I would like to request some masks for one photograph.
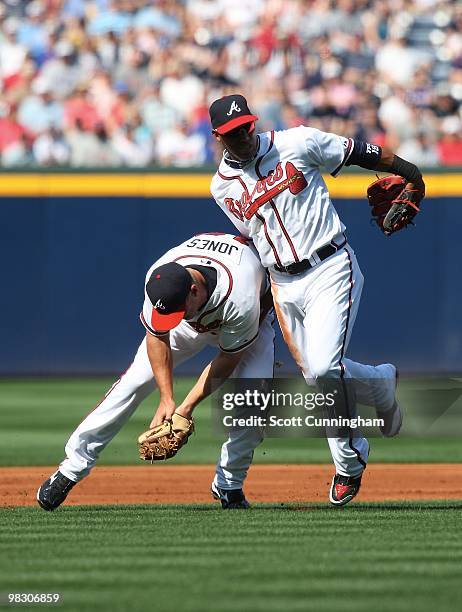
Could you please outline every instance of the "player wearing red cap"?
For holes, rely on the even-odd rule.
[[[211,393],[211,381],[223,380],[230,376],[244,378],[271,378],[273,373],[274,351],[274,335],[269,283],[254,247],[241,238],[226,234],[200,234],[170,250],[151,267],[146,275],[144,304],[140,317],[146,331],[146,336],[139,348],[133,362],[123,376],[113,385],[99,405],[88,415],[71,436],[66,446],[66,457],[57,470],[39,489],[37,499],[42,508],[52,511],[63,502],[71,488],[89,473],[101,452],[120,430],[140,404],[157,386],[160,392],[160,403],[150,426],[161,423],[175,412],[190,419],[195,406]],[[256,447],[262,439],[262,429],[254,428],[231,430],[228,439],[223,445],[212,488],[215,497],[220,498],[223,508],[245,508],[249,506],[243,494],[242,487]],[[205,369],[182,403],[176,405],[173,387],[173,371],[176,366],[198,353],[208,345],[218,348],[218,354]]]
[[[322,386],[334,387],[342,401],[345,415],[354,418],[356,395],[367,389],[366,404],[371,398],[384,422],[382,433],[386,436],[396,435],[401,427],[401,412],[395,398],[396,368],[389,363],[375,367],[347,360],[345,354],[358,309],[363,280],[354,252],[347,243],[345,228],[332,204],[321,170],[337,176],[345,165],[357,165],[364,168],[391,172],[406,178],[406,197],[418,201],[426,191],[419,168],[381,147],[305,126],[256,134],[255,126],[256,116],[250,111],[246,99],[239,93],[216,99],[210,107],[211,130],[223,148],[223,157],[211,184],[211,192],[217,203],[244,236],[252,239],[263,265],[270,272],[275,309],[285,339],[305,378]],[[328,441],[336,468],[330,492],[330,500],[335,505],[345,505],[357,494],[368,458],[369,448],[367,440],[355,431],[345,435],[329,436]]]

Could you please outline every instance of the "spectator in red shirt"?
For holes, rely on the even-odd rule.
[[[16,109],[13,107],[8,108],[5,104],[4,111],[4,116],[0,117],[0,153],[3,153],[8,147],[22,142],[23,138],[24,137],[28,138],[28,134],[26,130],[17,120],[17,116]]]
[[[440,164],[444,166],[457,166],[462,165],[462,139],[454,135],[445,135],[442,140],[438,144],[438,155]]]
[[[64,124],[67,129],[71,129],[75,127],[77,122],[79,122],[84,131],[95,131],[98,125],[101,124],[101,119],[93,103],[89,100],[87,87],[81,85],[76,91],[74,95],[67,100],[64,105]]]

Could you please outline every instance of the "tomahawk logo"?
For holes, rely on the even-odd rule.
[[[241,108],[236,105],[238,104],[234,101],[233,101],[227,114],[227,116],[231,116],[231,115],[234,111],[239,112],[241,112]]]
[[[225,198],[224,202],[229,211],[235,216],[242,221],[251,219],[253,215],[257,213],[260,207],[274,199],[287,190],[293,195],[297,195],[304,190],[308,183],[302,171],[297,169],[291,162],[286,162],[284,169],[279,161],[275,168],[264,177],[257,181],[251,194],[246,188],[242,193],[240,199],[229,198]]]
[[[162,303],[160,299],[159,298],[154,306],[154,307],[157,311],[158,309],[165,310],[165,306]]]

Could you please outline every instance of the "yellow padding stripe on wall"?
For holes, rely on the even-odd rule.
[[[133,196],[156,197],[210,197],[209,187],[211,176],[207,174],[150,174],[146,173],[128,174],[111,174],[77,173],[62,174],[11,173],[0,175],[0,197],[15,196],[47,197],[60,196]],[[374,174],[347,174],[334,179],[330,176],[324,177],[333,198],[360,198],[365,196],[368,184],[374,180]],[[453,197],[462,196],[462,174],[432,174],[424,175],[427,187],[427,197]]]

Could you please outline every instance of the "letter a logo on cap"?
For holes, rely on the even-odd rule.
[[[258,120],[258,116],[252,114],[248,106],[246,99],[240,94],[230,94],[214,101],[211,105],[209,111],[213,131],[221,135],[233,130],[242,125],[254,122]]]
[[[231,104],[230,109],[227,113],[227,116],[231,116],[234,111],[239,112],[241,112],[241,108],[237,106],[237,104],[234,100]]]
[[[165,310],[165,306],[162,303],[160,299],[158,299],[154,306],[155,309],[158,309]]]

